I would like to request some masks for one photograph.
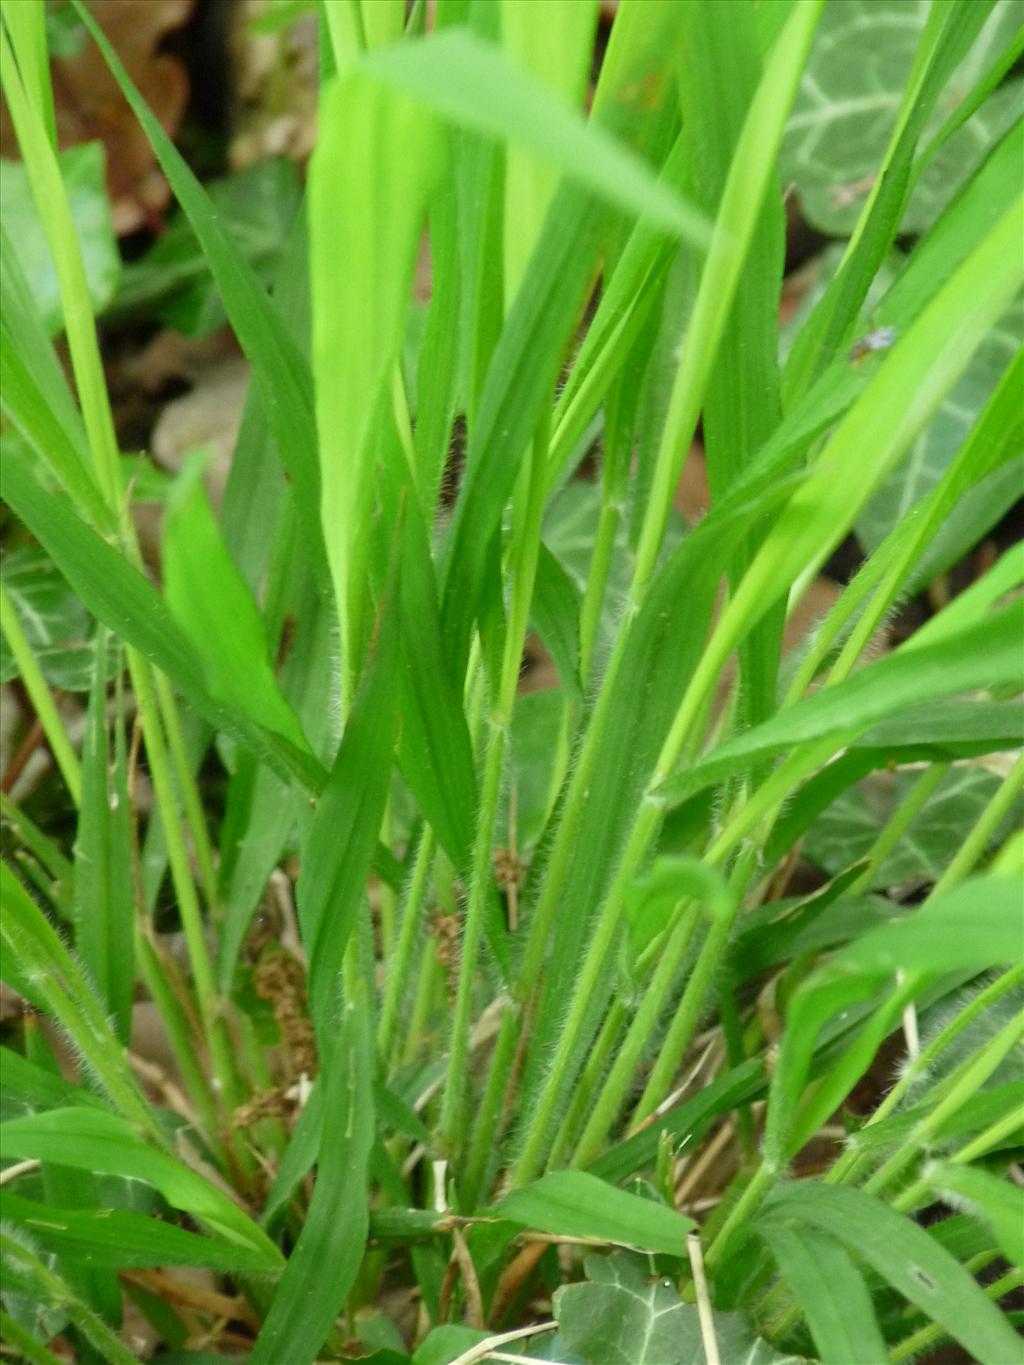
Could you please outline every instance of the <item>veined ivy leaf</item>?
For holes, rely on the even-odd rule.
[[[588,1365],[703,1365],[706,1359],[696,1305],[684,1303],[671,1279],[649,1275],[646,1260],[627,1253],[606,1257],[590,1256],[584,1262],[589,1283],[564,1286],[554,1293],[554,1308],[561,1340],[572,1353]],[[797,1357],[779,1354],[769,1343],[754,1337],[740,1313],[714,1313],[714,1323],[720,1358],[732,1365],[800,1365]]]
[[[575,478],[564,485],[551,500],[545,513],[543,541],[582,595],[586,590],[592,552],[601,511],[601,491],[599,482]],[[633,570],[633,558],[628,545],[626,519],[624,515],[618,527],[612,552],[599,632],[599,655],[610,649],[624,607]],[[666,528],[663,551],[666,555],[678,545],[685,531],[685,524],[680,514],[673,509]]]
[[[206,336],[224,322],[227,315],[203,253],[185,214],[179,210],[166,231],[140,260],[126,266],[113,311],[116,316],[154,308],[159,319],[190,337]],[[300,190],[294,165],[288,157],[269,158],[206,187],[218,214],[238,247],[265,285],[275,276],[299,204]]]
[[[499,810],[498,829],[505,832],[510,826],[510,795],[515,792],[515,819],[517,844],[520,851],[530,851],[541,835],[552,798],[551,788],[560,739],[565,700],[561,690],[547,689],[522,693],[516,698],[511,729],[509,790],[503,794]]]
[[[1019,347],[1024,336],[1024,298],[1018,298],[979,348],[929,425],[914,442],[904,460],[895,468],[863,510],[856,523],[857,536],[867,554],[873,552],[889,532],[940,480]]]
[[[581,592],[585,589],[601,505],[600,486],[592,481],[572,480],[552,500],[545,514],[543,540]],[[609,580],[609,594],[619,598],[624,597],[629,581],[630,566],[626,561],[626,540],[623,528],[617,536]]]
[[[113,229],[105,182],[103,143],[93,142],[59,152],[59,163],[82,255],[93,311],[101,312],[115,295],[121,273],[121,261]],[[51,336],[63,330],[63,312],[58,282],[43,229],[34,206],[26,172],[21,162],[0,162],[0,213],[26,279],[31,282],[35,302]]]
[[[19,622],[47,681],[53,686],[69,692],[87,692],[90,688],[95,662],[95,622],[78,597],[73,593],[44,550],[36,545],[26,545],[11,551],[3,560],[3,580]],[[18,669],[5,637],[0,631],[0,684],[17,677]]]
[[[805,216],[822,231],[836,235],[851,234],[885,151],[930,6],[929,0],[845,0],[825,7],[783,141],[781,156],[782,182],[796,184]],[[1019,115],[1020,81],[1013,81],[996,91],[935,156],[914,191],[902,224],[904,232],[917,233],[933,222],[991,145]],[[973,47],[942,93],[922,147],[1012,38],[1020,17],[1015,0],[1000,0]]]
[[[932,419],[862,511],[856,523],[856,534],[866,553],[871,554],[891,530],[937,484],[961,446],[1020,345],[1024,330],[1024,297],[1017,298],[975,353],[961,376]],[[796,335],[832,280],[841,262],[844,246],[836,242],[822,254],[818,271],[793,317],[781,330],[780,358],[784,360]],[[871,315],[904,266],[904,257],[895,249],[888,257],[872,283],[862,310],[862,334],[871,330]],[[1003,469],[980,496],[989,512],[979,518],[985,530],[999,519],[1019,482],[1019,475]],[[941,554],[941,548],[935,545],[928,556]],[[966,516],[965,504],[953,515]],[[956,528],[950,524],[949,535],[956,535]]]
[[[896,848],[878,869],[872,886],[886,888],[921,877],[933,882],[945,868],[1000,783],[995,774],[975,765],[951,768]],[[816,821],[806,836],[804,851],[808,858],[833,876],[864,855],[920,776],[919,770],[904,770],[897,773],[877,772],[842,794]],[[1012,812],[1005,825],[1013,824]]]

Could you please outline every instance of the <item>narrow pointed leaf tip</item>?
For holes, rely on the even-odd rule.
[[[695,1226],[693,1220],[664,1205],[617,1188],[584,1171],[564,1170],[551,1173],[502,1199],[495,1210],[503,1217],[527,1227],[555,1235],[585,1237],[609,1243],[677,1256],[684,1256],[686,1233]]]
[[[404,43],[374,52],[362,60],[362,67],[377,79],[417,98],[460,126],[519,146],[620,208],[703,248],[710,242],[710,224],[704,214],[657,177],[651,168],[597,123],[589,122],[495,47],[462,28],[450,28],[415,43]]]

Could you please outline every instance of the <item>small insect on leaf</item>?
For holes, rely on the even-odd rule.
[[[855,341],[848,354],[850,362],[856,364],[862,361],[873,352],[890,348],[894,344],[898,330],[894,327],[888,326],[873,331]]]

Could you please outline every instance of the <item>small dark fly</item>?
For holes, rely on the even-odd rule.
[[[890,326],[878,329],[869,333],[855,341],[848,354],[848,358],[851,363],[856,364],[862,361],[873,352],[890,348],[894,343],[897,333],[896,328]]]

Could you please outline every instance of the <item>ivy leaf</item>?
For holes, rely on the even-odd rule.
[[[846,236],[852,233],[891,134],[929,7],[914,0],[848,0],[825,8],[783,140],[780,162],[783,184],[796,184],[804,213],[823,233]],[[904,233],[918,233],[934,221],[995,140],[1014,122],[1019,106],[1019,82],[1013,81],[996,91],[935,156],[913,193],[902,226]],[[1011,39],[1020,17],[1011,0],[997,5],[968,56],[949,80],[922,141],[922,147]]]
[[[901,841],[877,871],[872,886],[883,889],[921,878],[933,883],[939,877],[961,842],[964,830],[972,828],[1000,782],[993,773],[975,765],[950,769]],[[911,769],[894,774],[877,772],[842,794],[809,830],[804,846],[805,856],[824,870],[835,875],[866,854],[887,821],[900,806],[921,773]],[[1005,823],[1012,824],[1012,813]]]
[[[67,692],[88,692],[95,667],[95,622],[81,601],[73,592],[43,549],[35,545],[26,545],[11,551],[3,560],[3,580],[16,615],[47,681],[53,686]],[[18,675],[17,665],[4,636],[0,631],[0,682],[7,683]]]
[[[121,274],[121,261],[113,229],[105,182],[104,148],[100,142],[91,142],[59,153],[60,168],[83,258],[90,299],[95,313],[101,312],[114,296]],[[47,240],[32,200],[27,174],[21,162],[4,162],[0,176],[0,213],[26,280],[31,281],[35,302],[51,336],[61,333],[64,324],[60,291]]]
[[[961,446],[1017,350],[1024,327],[1024,300],[1018,298],[979,347],[949,395],[940,406],[934,418],[912,445],[905,459],[897,465],[862,511],[856,522],[857,537],[868,555],[875,550],[885,537],[938,482]]]
[[[226,312],[202,250],[185,214],[179,210],[162,236],[140,260],[126,266],[114,308],[115,316],[153,309],[161,321],[190,337],[206,337],[226,320]],[[276,274],[299,203],[300,191],[295,167],[288,157],[269,158],[207,187],[214,208],[238,247],[263,283],[269,284]]]
[[[872,553],[895,526],[904,521],[912,508],[937,484],[965,440],[1017,350],[1024,327],[1024,300],[1018,297],[976,351],[960,377],[933,417],[858,516],[855,529],[859,542],[867,554]],[[844,254],[845,244],[835,243],[821,254],[819,269],[792,319],[781,330],[781,356],[785,358],[797,334],[834,277]],[[973,545],[998,520],[1019,489],[1020,470],[1003,467],[976,496],[982,500],[981,531],[970,538]],[[876,307],[900,275],[905,259],[894,250],[883,264],[869,290],[862,309],[862,332],[870,332]],[[937,542],[957,535],[952,517],[935,538]],[[928,560],[951,562],[938,544],[928,551]],[[926,569],[921,581],[926,582],[942,569]],[[954,547],[952,561],[960,557]]]
[[[584,1265],[590,1282],[562,1287],[554,1295],[554,1309],[560,1337],[567,1348],[588,1365],[704,1365],[705,1355],[696,1305],[684,1303],[671,1279],[650,1276],[646,1259],[626,1254],[616,1254],[609,1257],[587,1257]],[[734,1313],[714,1313],[714,1325],[721,1359],[733,1365],[799,1365],[799,1358],[778,1353],[770,1344],[753,1336],[741,1315]]]

